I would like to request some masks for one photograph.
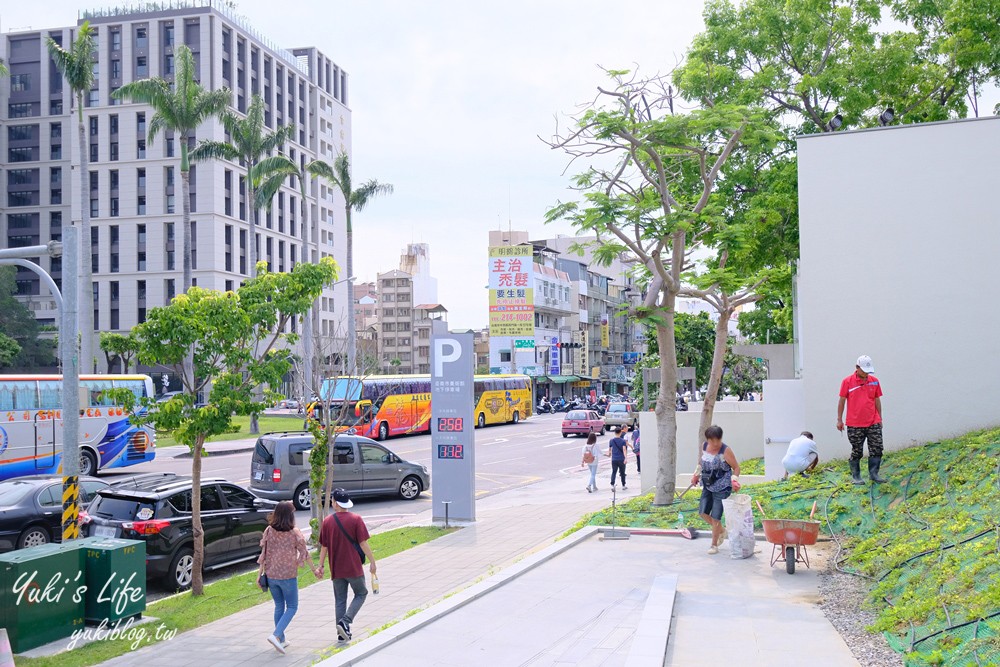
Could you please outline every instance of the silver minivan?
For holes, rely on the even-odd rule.
[[[634,408],[633,404],[624,402],[614,402],[609,404],[604,417],[605,426],[609,429],[626,426],[635,427],[638,421],[638,416]]]
[[[333,486],[343,488],[353,497],[381,495],[396,495],[408,500],[413,500],[430,487],[430,478],[426,467],[416,463],[405,461],[381,444],[365,437],[352,435],[338,435],[334,446]],[[309,487],[309,453],[313,446],[313,437],[307,432],[283,432],[262,435],[256,442],[251,462],[250,487],[253,493],[263,498],[274,500],[292,500],[297,510],[303,510],[311,508],[311,493]]]

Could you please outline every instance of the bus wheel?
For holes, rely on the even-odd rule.
[[[520,423],[519,422],[519,412],[515,411],[512,416],[512,420],[514,424]]]
[[[484,413],[480,413],[477,420],[477,427],[480,428],[484,428],[486,424],[486,421]]]
[[[97,463],[96,458],[92,451],[83,448],[80,453],[79,474],[82,476],[91,476],[96,474],[97,470]]]
[[[382,422],[379,424],[377,440],[383,441],[387,439],[389,431],[388,426],[386,422]]]

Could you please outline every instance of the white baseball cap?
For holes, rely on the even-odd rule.
[[[875,371],[873,363],[871,359],[868,355],[862,355],[858,357],[856,365],[865,373],[868,374],[874,373]]]

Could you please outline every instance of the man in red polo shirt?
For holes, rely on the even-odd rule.
[[[843,432],[845,425],[843,418],[845,403],[847,408],[846,424],[848,438],[852,448],[849,461],[853,484],[864,484],[860,474],[860,461],[864,454],[864,444],[867,439],[868,447],[868,467],[870,479],[874,482],[886,482],[879,474],[883,451],[881,398],[882,392],[879,380],[873,374],[875,370],[870,356],[862,355],[857,360],[855,373],[842,380],[837,412],[837,429]]]

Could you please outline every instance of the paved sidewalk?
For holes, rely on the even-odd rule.
[[[466,587],[533,552],[548,546],[586,513],[610,505],[611,493],[606,487],[591,495],[584,490],[586,480],[582,472],[565,478],[524,487],[479,500],[476,522],[453,533],[378,562],[381,594],[369,596],[352,628],[356,641],[371,631]],[[310,665],[320,657],[320,652],[336,643],[333,592],[328,579],[300,590],[299,610],[285,636],[292,643],[284,657],[278,654],[265,642],[273,627],[273,605],[268,602],[180,635],[166,645],[153,645],[103,663],[108,666],[181,667],[188,665],[212,665],[219,667],[268,664],[275,661],[283,667]],[[630,490],[620,496],[633,497],[638,492]]]

